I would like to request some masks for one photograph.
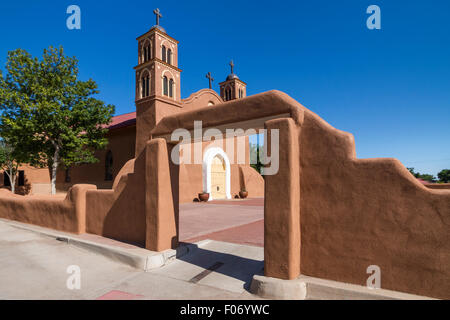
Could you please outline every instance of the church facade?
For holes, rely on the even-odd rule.
[[[179,113],[191,111],[206,107],[214,108],[215,105],[246,97],[246,85],[234,72],[234,63],[230,62],[231,72],[220,84],[220,94],[209,88],[193,93],[186,99],[181,99],[181,70],[178,66],[178,41],[169,35],[159,24],[159,12],[157,16],[157,24],[147,32],[137,38],[138,46],[138,64],[134,67],[136,84],[135,89],[135,99],[136,111],[113,117],[107,136],[109,142],[107,148],[96,152],[98,163],[81,165],[67,169],[59,168],[56,185],[58,192],[65,192],[73,185],[82,183],[95,185],[100,189],[110,189],[121,168],[131,159],[138,157],[151,137],[150,132],[164,117]],[[261,175],[250,166],[250,149],[248,136],[241,136],[221,140],[220,144],[216,141],[207,142],[201,141],[182,146],[179,153],[193,154],[200,149],[202,159],[189,158],[180,164],[180,202],[192,202],[202,191],[210,194],[210,200],[236,198],[241,190],[246,190],[249,197],[262,197],[264,193],[264,181]],[[20,194],[50,194],[50,181],[48,168],[38,169],[28,166],[20,167],[17,189]],[[8,187],[9,179],[1,172],[0,187]]]

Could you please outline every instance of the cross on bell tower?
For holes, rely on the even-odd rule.
[[[163,17],[161,13],[160,12],[159,8],[155,9],[153,12],[156,16],[156,25],[159,26],[159,22],[160,18],[162,18]]]
[[[220,95],[224,101],[227,101],[245,97],[246,95],[246,83],[240,80],[238,76],[234,73],[234,69],[235,65],[232,59],[229,63],[229,65],[231,68],[231,73],[229,74],[224,82],[219,83],[220,87]]]

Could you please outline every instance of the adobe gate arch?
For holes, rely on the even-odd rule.
[[[210,128],[220,130],[225,138],[226,130],[234,130],[243,129],[243,134],[249,129],[267,129],[268,145],[270,145],[270,132],[274,129],[279,130],[279,169],[277,174],[265,176],[264,231],[264,253],[265,275],[283,279],[294,279],[300,275],[300,184],[299,175],[300,169],[298,146],[299,125],[301,121],[301,114],[300,110],[280,99],[279,92],[270,92],[208,108],[173,115],[162,119],[152,132],[152,140],[167,145],[167,152],[163,147],[159,152],[167,154],[168,167],[171,177],[175,222],[177,226],[177,237],[179,228],[178,223],[179,205],[178,200],[179,166],[170,160],[170,156],[179,141],[172,141],[171,133],[178,129],[182,128],[190,131],[192,139],[188,141],[183,140],[182,143],[193,143],[201,141],[193,134],[195,121],[202,121],[202,141],[210,141],[208,134]],[[204,157],[209,157],[217,150],[213,150],[209,155],[207,150]],[[249,102],[255,104],[249,106]]]

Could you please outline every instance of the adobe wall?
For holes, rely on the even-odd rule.
[[[356,159],[353,136],[333,128],[309,110],[303,107],[304,121],[301,128],[300,143],[301,155],[300,159],[301,169],[301,273],[311,276],[364,285],[369,275],[365,272],[368,266],[377,264],[381,269],[381,284],[383,288],[441,298],[450,298],[450,190],[436,190],[428,189],[415,179],[397,159]]]
[[[204,107],[217,105],[224,102],[220,96],[212,89],[202,89],[192,94],[187,98],[182,100],[182,105],[183,111],[189,111],[197,109]]]
[[[450,189],[450,183],[434,183],[430,184],[425,184],[424,186],[430,189]]]
[[[231,184],[230,189],[231,197],[239,196],[239,191],[244,188],[248,191],[248,197],[264,197],[264,180],[260,174],[253,168],[247,165],[232,164],[230,167],[231,173],[231,178],[230,180]],[[180,194],[179,203],[187,203],[191,202],[196,198],[198,198],[198,193],[203,192],[203,180],[202,165],[185,165],[181,164],[180,167],[179,186]]]
[[[155,139],[147,142],[145,149],[136,159],[129,160],[116,177],[112,190],[89,190],[86,194],[86,232],[107,237],[145,247],[150,250],[160,251],[176,247],[178,242],[175,212],[176,205],[173,201],[169,168],[168,152],[165,140]]]
[[[57,230],[75,233],[83,233],[86,231],[85,226],[85,216],[86,212],[85,195],[87,190],[94,189],[96,186],[88,185],[77,185],[70,189],[68,193],[65,197],[57,196],[22,196],[13,194],[9,191],[5,190],[0,190],[0,218],[3,218],[50,228]]]
[[[249,152],[249,140],[247,136],[236,138],[230,138],[221,140],[216,146],[222,148],[227,155],[231,163],[230,168],[230,192],[232,198],[239,195],[239,193],[244,187],[248,192],[248,197],[264,197],[264,180],[260,174],[249,165],[250,161]],[[179,185],[180,185],[179,202],[182,203],[192,202],[194,198],[198,198],[198,193],[203,192],[203,168],[202,164],[186,164],[182,163],[180,166]],[[208,148],[213,147],[213,142],[201,142],[202,146],[202,156]],[[200,142],[194,142],[183,147],[189,146],[191,151],[191,159],[194,160],[194,150]],[[244,146],[244,156],[239,156],[237,151],[240,146]],[[227,145],[231,140],[235,140],[231,142],[234,150],[228,150]],[[236,139],[241,139],[240,143]],[[237,157],[243,157],[240,159]],[[243,162],[241,165],[239,162]]]
[[[86,232],[99,235],[134,244],[141,246],[145,246],[146,229],[145,216],[145,193],[147,189],[144,176],[146,162],[144,152],[136,159],[129,160],[124,166],[118,174],[111,190],[91,190],[86,193]]]
[[[23,170],[25,177],[24,186],[19,186],[18,184],[19,180],[17,176],[16,181],[16,193],[22,195],[31,194],[50,193],[51,189],[50,184],[49,170],[46,168],[35,168],[31,166],[27,165],[19,166],[19,171]],[[10,188],[8,187],[4,187],[4,172],[0,172],[0,188]],[[49,192],[43,192],[41,191],[48,191]]]

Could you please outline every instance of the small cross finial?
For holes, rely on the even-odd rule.
[[[156,16],[156,25],[160,26],[159,25],[159,19],[163,17],[162,16],[160,12],[159,8],[155,9],[153,12]]]
[[[214,81],[214,78],[212,78],[211,72],[209,72],[206,74],[206,78],[210,79],[209,80],[209,89],[212,89],[212,81]]]
[[[229,64],[231,68],[231,74],[235,73],[233,72],[234,70],[234,64],[232,59]]]

